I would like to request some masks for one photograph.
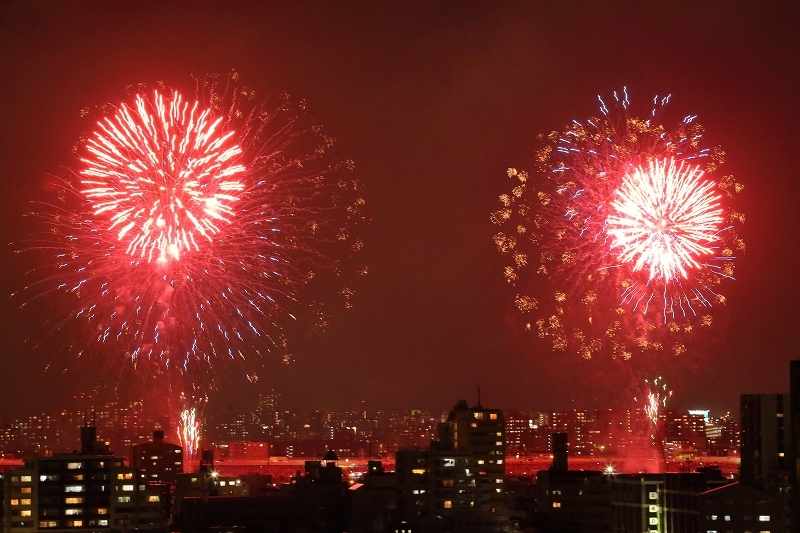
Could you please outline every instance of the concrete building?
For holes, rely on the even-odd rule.
[[[175,484],[178,474],[183,473],[183,457],[182,448],[175,444],[169,443],[164,440],[164,431],[155,429],[151,442],[136,444],[130,448],[130,462],[131,466],[138,469],[144,480],[151,483]]]
[[[166,518],[163,511],[162,493],[160,489],[148,487],[135,468],[125,465],[122,458],[116,457],[96,440],[96,431],[93,426],[81,428],[81,451],[25,460],[24,467],[6,472],[4,503],[4,532],[15,533],[42,531],[63,532],[76,530],[96,532],[120,530],[163,531]]]

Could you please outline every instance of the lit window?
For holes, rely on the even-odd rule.
[[[10,501],[10,505],[15,506],[19,505],[19,500],[17,499],[11,499]]]
[[[20,512],[20,516],[24,517],[28,517],[32,516],[32,510],[28,509],[24,510],[21,510]]]
[[[83,520],[71,520],[66,522],[67,527],[83,527]]]
[[[770,515],[759,515],[759,521],[766,522],[770,521]]]
[[[658,493],[656,492],[649,492],[649,499],[654,500],[658,498]]]
[[[485,460],[481,459],[480,459],[476,462],[480,465],[485,464]]]
[[[28,483],[32,482],[32,476],[28,475],[22,475],[24,476],[20,476],[20,481],[24,483]]]
[[[450,500],[445,500],[444,503],[444,508],[448,509],[452,508],[452,501]]]
[[[442,481],[442,486],[445,487],[454,487],[454,480],[452,479],[446,479]]]
[[[38,526],[40,528],[51,528],[59,526],[57,521],[39,521]]]
[[[98,521],[98,525],[101,526],[108,526],[108,520],[106,519],[101,519]]]
[[[226,484],[226,481],[222,480],[224,481],[220,481],[220,486],[226,486],[227,482]]]
[[[129,496],[121,496],[117,497],[117,502],[120,503],[130,503],[131,499],[131,497]]]
[[[729,515],[725,515],[724,517],[724,521],[729,522],[731,521],[731,516]]]
[[[498,459],[497,462],[497,464],[503,464],[503,460],[502,459]]]
[[[134,485],[132,484],[124,484],[126,485],[122,485],[121,490],[127,492],[134,491]]]
[[[70,462],[68,463],[67,464],[67,469],[79,469],[83,468],[83,463],[79,462]]]
[[[12,476],[11,478],[11,482],[14,483],[19,482],[19,476]]]
[[[32,492],[32,487],[21,487],[20,492],[23,494],[31,494]]]
[[[490,413],[489,418],[492,420],[496,420],[498,418],[496,413]]]
[[[502,444],[502,441],[496,441],[496,446],[502,446],[503,442]]]
[[[656,505],[649,505],[649,512],[653,513],[657,513],[658,511],[658,506]]]
[[[473,422],[469,425],[474,428],[476,428],[477,427],[477,423],[476,422]]]
[[[561,507],[561,503],[559,502],[553,502],[552,506],[554,507],[552,508],[559,508]]]
[[[484,417],[484,413],[482,412],[475,412],[474,414],[474,418],[477,419],[482,420]]]
[[[149,496],[148,497],[148,502],[159,502],[160,500],[160,496],[158,495],[151,495]]]
[[[66,508],[64,512],[65,515],[79,515],[83,513],[83,509],[79,508]]]
[[[658,525],[658,518],[656,517],[650,517],[649,520],[649,525]]]
[[[426,473],[425,469],[412,469],[412,474],[421,475]]]
[[[496,483],[501,484],[503,483],[503,480],[498,478],[498,479],[495,480]]]
[[[108,514],[108,509],[106,508],[98,508],[95,510],[95,514],[101,515],[105,515]]]
[[[82,485],[68,485],[64,487],[64,491],[69,493],[72,492],[84,492],[86,488]]]
[[[24,499],[20,499],[20,505],[29,506],[31,505],[31,499],[27,498],[22,498]],[[770,517],[767,517],[767,521],[769,518]]]
[[[117,475],[117,479],[120,480],[128,480],[133,479],[133,473],[129,472],[125,473],[118,473]]]

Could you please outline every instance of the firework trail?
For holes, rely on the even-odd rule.
[[[731,175],[712,179],[724,161],[724,151],[701,147],[702,127],[689,115],[670,131],[658,119],[669,98],[654,98],[652,110],[643,118],[633,116],[627,94],[614,95],[615,105],[610,109],[601,98],[601,115],[541,138],[545,146],[536,153],[538,181],[522,171],[509,169],[508,174],[515,184],[510,194],[500,195],[501,207],[490,218],[503,229],[493,237],[498,250],[511,260],[504,270],[505,277],[518,291],[514,302],[521,312],[536,315],[525,327],[551,342],[556,351],[573,351],[588,359],[601,352],[626,360],[635,352],[666,350],[677,355],[685,352],[695,330],[713,325],[712,307],[726,304],[723,287],[734,276],[734,257],[746,249],[736,230],[745,217],[729,205],[742,188]],[[549,295],[537,298],[530,293],[534,273],[549,285]]]
[[[652,445],[658,450],[663,461],[666,463],[666,453],[664,428],[660,418],[661,413],[666,407],[668,399],[672,397],[672,391],[668,390],[667,386],[659,376],[650,382],[645,379],[646,396],[644,400],[642,409],[647,420],[647,427]]]
[[[183,463],[185,472],[193,472],[197,465],[198,452],[200,451],[201,431],[200,413],[205,402],[205,398],[195,405],[183,409],[180,413],[177,428],[177,435],[178,441],[183,450]],[[183,397],[185,404],[187,400]]]
[[[138,378],[150,376],[163,381],[174,392],[194,395],[214,384],[215,371],[235,364],[254,382],[267,354],[276,354],[288,363],[292,358],[286,329],[316,329],[327,322],[327,303],[313,298],[317,291],[334,289],[337,298],[348,308],[353,291],[343,278],[351,270],[366,274],[366,268],[355,265],[362,243],[356,235],[365,207],[358,182],[349,176],[352,162],[331,160],[330,151],[335,141],[304,116],[304,103],[294,107],[285,95],[277,102],[261,100],[232,73],[226,82],[211,76],[198,78],[194,96],[166,87],[135,86],[128,101],[99,108],[100,117],[78,146],[79,168],[56,182],[57,200],[40,204],[32,215],[42,230],[22,248],[43,252],[45,266],[32,273],[35,281],[22,292],[31,300],[57,294],[56,305],[69,313],[57,312],[49,333],[72,354],[87,357],[106,371],[133,368]]]

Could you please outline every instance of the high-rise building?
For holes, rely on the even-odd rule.
[[[4,531],[11,533],[43,531],[54,532],[74,531],[78,528],[84,531],[117,531],[126,530],[153,531],[162,530],[165,518],[161,489],[148,487],[135,468],[125,465],[122,458],[116,457],[97,441],[94,426],[81,428],[81,451],[77,453],[55,454],[51,457],[38,457],[25,461],[24,467],[7,472],[5,480],[4,511]]]
[[[792,444],[792,420],[790,394],[742,394],[741,399],[741,464],[740,481],[745,485],[770,490],[788,487],[794,472],[794,465]]]
[[[479,404],[470,408],[465,400],[459,400],[446,419],[439,427],[439,440],[432,445],[432,449],[443,451],[449,450],[466,452],[474,458],[480,475],[485,476],[486,482],[481,486],[486,498],[496,512],[505,505],[505,426],[503,414],[500,409],[485,409]]]

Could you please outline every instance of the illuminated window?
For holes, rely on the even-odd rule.
[[[131,499],[131,497],[129,496],[121,496],[117,497],[117,502],[120,503],[130,503]]]
[[[83,514],[83,509],[79,508],[66,508],[64,512],[65,515],[78,515]]]
[[[21,510],[20,512],[20,516],[24,517],[28,517],[32,516],[32,510],[28,509],[24,510]]]
[[[83,497],[69,497],[65,498],[65,504],[80,504],[84,501]]]
[[[412,474],[421,475],[426,473],[425,469],[412,469]]]
[[[160,496],[158,495],[151,495],[149,496],[148,497],[148,502],[159,502],[160,500]]]
[[[79,462],[70,462],[68,463],[67,464],[67,469],[79,469],[83,468],[83,463]]]
[[[19,505],[19,500],[17,499],[11,499],[10,501],[10,505],[15,506]]]
[[[52,474],[50,475],[40,475],[39,478],[41,482],[50,481],[56,481],[60,478],[58,477],[60,476]]]
[[[452,508],[452,501],[450,500],[445,500],[444,503],[444,508],[448,509]]]
[[[445,487],[454,487],[454,480],[452,479],[446,479],[442,481],[442,486]]]
[[[649,499],[654,500],[658,498],[658,493],[656,492],[649,492]]]
[[[502,444],[502,441],[496,441],[496,446],[502,446],[503,442]]]
[[[53,528],[58,526],[58,522],[56,521],[39,521],[38,526],[40,528]]]
[[[24,476],[20,476],[20,481],[24,483],[28,483],[32,482],[32,476],[28,475],[22,475]]]
[[[503,480],[498,478],[498,479],[495,480],[495,482],[499,484],[503,483]]]
[[[731,521],[731,516],[729,515],[725,515],[724,517],[724,521],[729,522]]]
[[[108,509],[106,508],[96,508],[94,512],[99,515],[104,515],[108,514]]]
[[[485,460],[481,459],[480,459],[476,462],[480,465],[485,464]]]
[[[12,476],[11,478],[11,482],[14,483],[19,482],[19,476]]]
[[[134,491],[134,485],[132,484],[124,484],[126,485],[122,485],[121,490],[127,492]]]
[[[106,519],[101,519],[99,520],[98,521],[98,525],[101,526],[108,526],[108,520]]]
[[[559,502],[553,502],[552,506],[554,507],[552,508],[559,508],[561,507],[561,503]]]
[[[490,413],[489,418],[492,420],[496,420],[497,418],[497,414],[495,413]]]
[[[67,527],[83,527],[83,520],[71,520],[66,522]]]
[[[24,498],[20,499],[20,505],[29,506],[31,505],[31,502],[32,500],[28,498]],[[768,516],[767,519],[769,518]]]
[[[469,425],[471,425],[471,427],[475,428],[477,427],[477,423],[475,422],[473,422]]]
[[[658,518],[656,517],[650,517],[649,520],[649,525],[658,525]]]
[[[656,505],[649,505],[649,512],[653,513],[657,513],[658,511],[658,506]]]
[[[32,492],[32,487],[21,487],[20,492],[23,494],[31,494]]]
[[[74,492],[84,492],[86,488],[82,485],[68,485],[64,487],[64,491],[69,493]]]
[[[120,480],[128,480],[133,479],[133,473],[129,472],[127,473],[118,473],[117,475],[117,479]]]
[[[497,462],[497,464],[503,464],[503,460],[501,459],[499,459],[495,462]]]
[[[480,420],[484,419],[484,413],[482,412],[475,412],[474,414],[474,418]]]
[[[766,522],[770,521],[770,515],[759,515],[758,521]]]

